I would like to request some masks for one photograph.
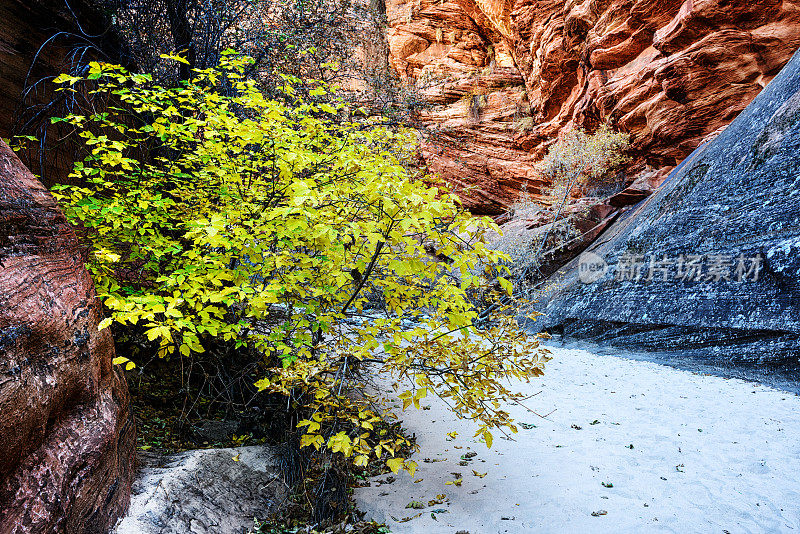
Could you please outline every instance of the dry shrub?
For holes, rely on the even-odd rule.
[[[610,126],[604,124],[591,135],[582,129],[572,129],[553,144],[539,166],[539,170],[551,180],[552,185],[548,193],[550,205],[537,202],[523,189],[518,200],[510,209],[511,219],[502,226],[504,234],[492,243],[492,247],[509,255],[512,261],[510,267],[516,282],[522,287],[529,286],[547,273],[542,271],[542,265],[557,257],[567,244],[579,239],[582,235],[575,225],[576,218],[589,212],[592,206],[603,201],[597,198],[589,202],[577,202],[573,199],[591,190],[596,191],[616,187],[619,181],[616,172],[629,159],[625,154],[630,145],[628,134],[613,131]]]

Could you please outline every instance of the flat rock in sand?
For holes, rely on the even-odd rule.
[[[263,519],[280,508],[289,494],[284,482],[273,449],[261,446],[235,448],[194,450],[171,455],[144,453],[140,455],[140,470],[134,485],[129,514],[117,525],[116,534],[182,534],[190,532],[194,534],[239,534],[252,527],[254,518]]]

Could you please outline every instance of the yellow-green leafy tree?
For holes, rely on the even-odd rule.
[[[266,99],[255,82],[242,76],[250,60],[227,52],[218,68],[195,71],[195,78],[178,88],[155,86],[148,75],[129,73],[117,66],[93,62],[85,78],[60,76],[61,90],[71,91],[75,83],[88,84],[120,103],[102,112],[64,117],[83,135],[89,156],[74,166],[73,181],[85,185],[54,188],[70,220],[84,228],[92,249],[89,267],[108,315],[100,328],[116,323],[142,328],[164,357],[189,358],[221,340],[261,352],[265,366],[257,389],[303,399],[302,445],[348,456],[359,466],[377,458],[394,470],[414,470],[416,464],[398,455],[405,439],[372,431],[382,415],[365,397],[351,394],[354,367],[369,361],[407,381],[399,396],[406,408],[431,394],[443,398],[459,416],[476,420],[476,434],[491,446],[493,430],[517,431],[504,405],[522,398],[510,389],[508,379],[527,379],[540,374],[548,355],[518,327],[513,313],[500,311],[489,327],[475,327],[477,313],[467,295],[486,284],[480,272],[503,258],[483,245],[481,234],[496,227],[487,219],[469,217],[453,195],[434,181],[413,176],[404,164],[415,148],[413,133],[403,130],[392,131],[369,121],[351,122],[326,85],[285,76],[280,100]],[[364,313],[369,299],[378,295],[386,304],[381,315]],[[312,98],[325,95],[326,104],[301,100],[297,87],[303,82]],[[131,368],[135,363],[120,355],[115,362]],[[505,292],[512,293],[511,283],[500,279]]]

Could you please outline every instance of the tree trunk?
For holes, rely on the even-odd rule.
[[[196,67],[196,51],[194,43],[192,27],[188,17],[188,12],[193,9],[195,3],[194,0],[167,0],[167,13],[176,53],[187,59],[188,64],[180,63],[180,80],[190,80],[192,73],[192,69]]]

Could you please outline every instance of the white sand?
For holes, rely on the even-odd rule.
[[[800,396],[744,381],[697,374],[650,363],[597,355],[581,350],[554,349],[545,377],[523,386],[529,393],[542,392],[527,404],[542,414],[557,409],[545,421],[516,406],[510,410],[517,420],[537,427],[521,430],[513,442],[496,437],[492,451],[472,438],[474,431],[469,422],[456,420],[439,400],[428,398],[431,410],[408,410],[402,416],[406,428],[417,436],[421,451],[414,456],[420,466],[415,478],[401,473],[392,484],[378,484],[386,475],[373,479],[371,487],[356,490],[356,503],[370,518],[388,523],[393,532],[454,533],[463,529],[471,534],[539,532],[543,533],[630,532],[800,532]],[[471,451],[478,452],[468,466],[459,466],[460,456]],[[454,479],[453,471],[464,475],[461,487],[444,484]],[[443,493],[447,495],[446,503],[427,506],[428,501]],[[404,508],[412,500],[426,504],[422,511]],[[446,431],[458,430],[455,441],[446,441]],[[445,458],[444,462],[424,463],[423,458]],[[473,470],[487,474],[483,479],[473,475]],[[603,510],[608,514],[595,517],[590,514]]]

